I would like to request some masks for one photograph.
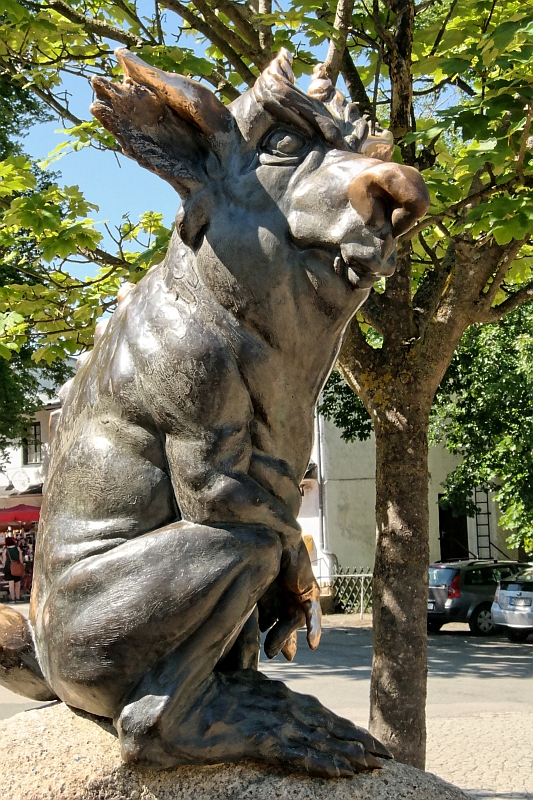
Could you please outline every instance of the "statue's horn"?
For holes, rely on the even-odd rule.
[[[294,84],[295,79],[292,67],[293,56],[286,48],[281,48],[278,54],[270,63],[263,72],[263,75],[272,75],[287,81],[291,84]]]
[[[327,75],[325,65],[323,64],[317,64],[314,68],[311,82],[308,89],[308,95],[322,102],[326,102],[326,103],[332,99],[335,93],[335,88]]]
[[[210,136],[230,131],[232,124],[232,115],[211,90],[199,83],[179,74],[165,72],[148,64],[125,48],[118,48],[115,54],[127,77],[139,84],[152,90],[172,109],[182,118],[198,126],[205,135]]]

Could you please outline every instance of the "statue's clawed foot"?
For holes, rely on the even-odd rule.
[[[240,761],[250,759],[288,768],[293,771],[324,777],[349,777],[356,773],[380,768],[381,764],[375,756],[391,757],[387,749],[366,731],[330,712],[315,698],[293,692],[280,682],[272,681],[251,669],[227,674],[215,674],[205,687],[202,695],[178,723],[172,723],[172,702],[163,710],[160,704],[152,725],[141,732],[142,724],[138,714],[142,706],[146,711],[148,698],[138,706],[133,704],[125,708],[118,724],[124,757],[129,762],[163,769],[185,764],[203,764]]]

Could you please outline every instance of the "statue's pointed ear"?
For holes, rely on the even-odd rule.
[[[125,48],[118,48],[115,54],[126,75],[130,80],[154,91],[174,111],[184,120],[198,127],[205,136],[216,139],[222,137],[233,129],[232,115],[211,90],[199,83],[179,74],[165,72],[151,66]]]
[[[227,148],[232,134],[234,123],[230,112],[207,88],[183,76],[164,72],[152,67],[125,49],[120,49],[116,54],[127,75],[124,83],[116,84],[101,78],[94,78],[92,83],[97,97],[90,110],[121,143],[124,153],[169,182],[184,198],[207,182],[206,163],[210,153],[221,156]]]

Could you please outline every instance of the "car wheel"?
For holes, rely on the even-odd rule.
[[[430,621],[428,621],[427,624],[427,631],[430,632],[435,633],[439,632],[442,626],[442,623]]]
[[[533,630],[529,629],[507,628],[506,631],[506,636],[510,642],[525,642],[531,633],[533,633]]]
[[[494,624],[492,620],[491,607],[489,604],[484,604],[477,607],[472,614],[469,621],[469,626],[472,633],[479,636],[485,636],[494,632]]]

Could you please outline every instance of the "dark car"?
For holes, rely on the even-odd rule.
[[[429,586],[427,623],[428,631],[437,632],[445,624],[451,622],[467,622],[474,635],[487,635],[493,632],[495,627],[492,618],[491,608],[496,588],[499,581],[515,575],[524,565],[511,561],[468,560],[432,564],[429,569]]]

